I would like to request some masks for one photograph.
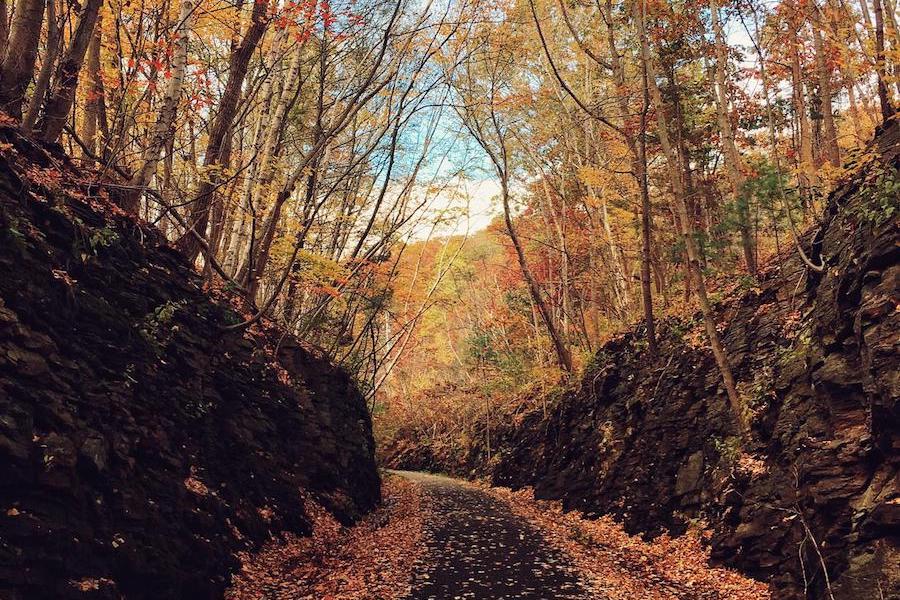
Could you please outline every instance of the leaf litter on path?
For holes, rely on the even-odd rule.
[[[621,525],[608,516],[590,520],[575,511],[564,511],[559,501],[535,500],[532,489],[513,491],[507,488],[483,487],[486,491],[507,504],[512,511],[539,529],[548,543],[567,554],[593,583],[593,588],[605,600],[771,600],[771,595],[766,584],[749,578],[731,569],[709,566],[709,552],[704,549],[703,533],[693,528],[683,536],[673,537],[663,534],[650,541],[626,533]]]
[[[311,501],[306,501],[307,511],[313,523],[313,535],[306,537],[288,535],[268,543],[258,553],[241,555],[242,567],[226,594],[227,600],[392,600],[408,595],[414,566],[422,548],[423,523],[427,519],[428,509],[423,504],[420,488],[398,477],[389,475],[384,480],[382,506],[353,527],[343,527],[325,509]]]

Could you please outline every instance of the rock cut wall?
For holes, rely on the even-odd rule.
[[[519,427],[493,477],[497,483],[515,486],[533,485],[538,497],[563,499],[565,505],[592,514],[612,513],[634,531],[680,530],[690,519],[704,519],[714,530],[713,557],[773,583],[777,598],[834,598],[841,600],[900,598],[900,374],[898,296],[900,288],[900,200],[897,196],[899,126],[881,133],[864,167],[829,196],[824,222],[809,241],[812,260],[826,265],[822,274],[807,269],[796,256],[773,262],[758,286],[744,292],[737,290],[717,306],[724,339],[741,395],[753,411],[753,439],[739,440],[712,354],[705,346],[700,319],[662,323],[662,352],[658,362],[649,360],[639,331],[605,345],[581,381],[546,421],[535,415]]]
[[[178,598],[219,598],[237,562],[235,552],[256,546],[280,531],[309,532],[302,499],[310,495],[348,524],[377,504],[380,492],[369,415],[361,395],[347,374],[295,339],[265,325],[244,332],[224,329],[242,319],[223,291],[214,298],[203,289],[201,278],[155,229],[121,214],[94,173],[77,169],[58,151],[41,147],[6,125],[0,127],[0,562],[0,598],[22,599],[79,597]]]

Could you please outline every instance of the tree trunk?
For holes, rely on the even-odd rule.
[[[262,144],[258,170],[259,177],[255,182],[253,193],[253,205],[259,207],[270,191],[270,186],[274,176],[281,143],[288,113],[295,103],[299,95],[298,81],[302,58],[304,44],[299,43],[292,60],[268,128],[266,129]],[[323,47],[323,61],[325,55]],[[323,81],[320,86],[325,86]]]
[[[656,337],[651,284],[652,259],[651,255],[652,233],[652,219],[647,166],[646,146],[647,114],[650,103],[646,69],[642,69],[642,109],[640,115],[640,137],[639,142],[628,135],[626,141],[631,159],[633,175],[639,188],[641,203],[641,275],[642,307],[647,330],[648,350],[651,357],[655,358],[658,354],[658,345]],[[605,4],[607,27],[607,45],[617,83],[621,89],[625,90],[625,76],[624,67],[616,46],[613,24],[612,2],[608,0]],[[617,94],[620,116],[623,123],[627,122],[631,113],[626,96],[622,94]]]
[[[60,35],[60,28],[56,11],[56,0],[48,0],[46,11],[47,15],[47,37],[46,50],[36,82],[22,123],[23,129],[30,132],[33,128],[38,116],[48,88],[59,51],[61,42]]]
[[[0,67],[0,109],[16,119],[21,119],[25,93],[32,77],[36,60],[43,16],[46,0],[19,0],[16,5],[13,21],[6,49],[6,54]]]
[[[232,52],[229,60],[228,79],[209,135],[204,158],[204,171],[191,208],[188,224],[201,238],[205,237],[209,219],[209,211],[221,176],[215,171],[222,163],[225,139],[233,121],[250,60],[265,31],[267,24],[266,16],[269,3],[265,1],[258,1],[254,3],[251,15],[251,23],[244,37]],[[177,247],[182,251],[190,262],[195,261],[200,252],[201,245],[189,231],[184,233],[177,243]]]
[[[574,371],[571,356],[565,343],[555,325],[537,282],[528,266],[524,250],[518,237],[512,218],[509,200],[508,182],[504,173],[501,177],[501,194],[504,212],[504,219],[507,231],[515,250],[518,262],[532,298],[548,331],[555,350],[560,367],[568,373]]]
[[[88,49],[87,64],[87,72],[89,87],[85,104],[81,136],[82,140],[89,151],[96,154],[96,136],[101,117],[101,106],[104,102],[104,93],[101,72],[100,54],[102,41],[102,21],[99,17],[91,43]],[[84,160],[89,160],[85,155]]]
[[[8,40],[8,9],[6,0],[0,0],[0,63],[2,63],[4,58],[5,58]]]
[[[629,302],[626,273],[618,243],[615,239],[610,223],[607,200],[604,198],[600,198],[601,206],[601,217],[603,230],[607,240],[607,244],[610,250],[610,256],[613,268],[614,286],[617,299],[617,311],[620,317],[627,317],[627,309]]]
[[[734,132],[728,112],[729,100],[726,86],[727,48],[724,32],[719,19],[719,8],[716,0],[710,0],[710,6],[712,25],[715,34],[716,60],[715,76],[713,84],[718,124],[726,166],[731,184],[733,202],[739,218],[739,225],[745,265],[749,273],[755,277],[757,271],[756,256],[749,216],[749,205],[743,194],[745,180],[743,172],[743,162],[736,145]]]
[[[303,46],[297,49],[268,131],[263,149],[265,157],[264,163],[260,168],[261,176],[258,189],[254,194],[256,199],[253,206],[260,206],[262,198],[268,189],[274,173],[275,161],[282,138],[288,112],[297,100],[299,93],[299,72]],[[288,176],[286,181],[276,196],[273,207],[266,216],[261,229],[262,235],[257,253],[253,257],[251,248],[250,261],[243,274],[246,278],[251,295],[255,295],[268,262],[273,241],[283,205],[292,194],[299,178],[297,172]],[[322,142],[324,134],[324,98],[327,75],[327,45],[323,39],[320,49],[319,58],[319,89],[317,97],[316,120],[312,146],[315,148]],[[322,154],[327,153],[327,149],[323,149],[321,153],[317,154],[310,165],[303,210],[304,217],[300,227],[308,228],[310,224],[305,217],[312,209],[318,178],[318,172],[322,164]]]
[[[840,166],[841,159],[833,113],[832,97],[833,95],[831,83],[832,71],[827,61],[826,48],[823,35],[821,30],[814,22],[813,27],[817,73],[819,81],[819,94],[820,98],[823,128],[823,137],[822,141],[823,155],[829,163],[836,167]]]
[[[642,303],[648,339],[648,350],[651,357],[655,358],[659,355],[655,329],[655,323],[652,300],[651,275],[652,260],[651,255],[652,218],[647,171],[646,140],[646,126],[647,114],[646,107],[650,104],[647,100],[647,78],[645,70],[642,75],[645,99],[641,117],[641,135],[638,159],[635,163],[637,169],[636,174],[639,184],[641,199],[641,271]]]
[[[275,95],[279,95],[276,78],[268,77],[264,82],[260,94],[261,102],[256,122],[250,133],[250,138],[247,142],[249,161],[246,168],[237,205],[242,212],[239,218],[234,219],[224,241],[226,252],[224,258],[226,271],[234,275],[239,267],[240,257],[240,249],[244,243],[242,237],[246,229],[247,220],[255,210],[253,197],[258,185],[259,165],[261,160],[266,131],[270,121],[269,116],[273,107]],[[273,70],[277,66],[282,45],[287,33],[287,28],[279,29],[270,47],[266,61],[269,70]]]
[[[679,219],[688,261],[688,273],[693,278],[697,292],[706,330],[735,419],[742,433],[747,433],[749,429],[743,403],[738,393],[727,355],[717,331],[715,317],[707,295],[705,283],[699,260],[694,233],[684,196],[684,186],[677,153],[670,141],[662,97],[656,82],[655,69],[651,58],[645,28],[642,2],[635,2],[634,8],[640,46],[641,58],[647,71],[650,95],[656,112],[658,137],[665,157],[674,193],[675,206]]]
[[[859,4],[864,25],[867,32],[872,31],[872,22],[870,14],[868,9],[867,0],[859,0]]]
[[[898,48],[900,48],[900,34],[897,27],[897,20],[895,16],[895,6],[891,0],[884,0],[883,9],[889,29],[888,31],[890,39],[892,52],[892,59],[894,86],[898,94],[900,94],[900,61],[898,61],[896,54]]]
[[[883,13],[881,0],[874,0],[875,23],[876,31],[876,69],[878,80],[877,85],[882,117],[885,122],[892,118],[894,114],[894,109],[887,84],[884,33]]]
[[[46,142],[53,143],[59,139],[73,103],[80,70],[89,44],[92,38],[102,0],[86,0],[79,17],[78,22],[66,52],[59,62],[54,79],[54,83],[44,107],[44,111],[38,128],[40,138]]]
[[[799,32],[797,31],[791,34],[791,58],[793,103],[799,128],[799,176],[801,184],[806,196],[804,206],[808,208],[808,201],[812,193],[812,189],[818,185],[818,181],[813,160],[811,129],[806,102],[800,62],[799,44],[798,40]]]
[[[178,22],[174,36],[174,47],[167,85],[151,136],[142,154],[140,165],[131,178],[129,184],[133,189],[129,190],[126,210],[136,214],[140,203],[141,196],[155,173],[161,153],[175,134],[175,121],[186,69],[191,16],[193,11],[193,0],[182,0],[179,13]]]
[[[559,321],[562,325],[564,334],[568,339],[569,331],[569,317],[571,313],[571,307],[569,285],[569,260],[567,244],[566,217],[566,206],[564,197],[560,197],[561,208],[558,215],[546,179],[542,178],[542,188],[546,205],[543,211],[545,215],[545,223],[547,228],[552,228],[556,234],[560,263],[558,271],[560,276],[559,293],[560,300],[559,307]],[[552,257],[550,257],[551,262],[549,272],[557,272],[552,263]]]
[[[244,278],[250,297],[255,297],[257,291],[269,259],[272,245],[280,218],[282,207],[289,197],[293,190],[280,190],[275,199],[274,205],[268,214],[262,228],[262,234],[253,260],[248,263]],[[314,182],[308,182],[308,195]],[[310,181],[314,178],[310,176]]]
[[[211,209],[211,218],[209,226],[209,235],[207,239],[207,245],[212,257],[220,256],[219,251],[224,231],[226,215],[226,199],[230,200],[233,196],[236,182],[232,179],[225,187],[225,193],[217,195]],[[223,168],[228,169],[232,163],[232,147],[234,140],[233,132],[229,132],[225,142],[225,149],[223,153]],[[211,261],[207,256],[203,268],[204,279],[211,280],[213,273]]]
[[[254,183],[251,204],[257,211],[263,204],[263,200],[270,194],[270,188],[276,169],[287,116],[299,96],[299,75],[303,47],[301,43],[296,51],[261,147],[262,153],[258,170],[259,176]],[[238,275],[239,282],[245,280],[252,295],[257,291],[259,281],[266,266],[283,205],[293,192],[294,184],[289,182],[294,178],[288,176],[288,183],[276,194],[272,208],[266,214],[260,229],[262,233],[256,255],[240,271]],[[321,114],[323,110],[321,97],[325,85],[323,80],[320,84],[320,97],[314,145],[318,142],[322,134]],[[318,157],[311,167],[314,173],[317,168]],[[308,181],[315,182],[315,178],[309,176]],[[324,65],[324,47],[321,61]]]

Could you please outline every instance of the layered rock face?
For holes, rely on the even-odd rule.
[[[39,147],[10,127],[0,126],[0,515],[0,597],[18,599],[79,597],[180,598],[220,598],[240,550],[253,548],[280,531],[309,532],[302,499],[311,496],[347,523],[378,504],[380,491],[370,421],[363,399],[348,375],[293,338],[265,326],[228,331],[227,326],[243,320],[222,291],[214,299],[202,289],[202,280],[156,230],[118,212],[94,173],[78,171],[62,154]]]
[[[518,429],[493,477],[497,483],[516,486],[534,485],[538,497],[563,499],[565,505],[592,514],[613,513],[633,531],[654,532],[663,527],[677,530],[691,519],[703,519],[714,528],[713,557],[772,582],[778,598],[900,598],[900,375],[898,297],[900,279],[897,180],[899,127],[883,132],[861,172],[830,195],[824,221],[811,240],[811,261],[825,263],[824,273],[808,270],[796,256],[774,263],[759,285],[719,303],[724,338],[741,394],[753,411],[753,439],[739,440],[716,365],[701,333],[700,320],[664,323],[662,355],[656,363],[648,359],[640,331],[605,345],[577,388],[562,401],[547,422],[535,415]]]

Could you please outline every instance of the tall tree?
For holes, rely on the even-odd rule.
[[[881,0],[873,0],[874,11],[875,15],[876,55],[876,63],[877,85],[882,117],[885,122],[893,118],[895,111],[887,82],[888,81],[886,57],[885,45],[884,24],[883,10]]]
[[[49,85],[61,44],[61,28],[56,9],[57,0],[48,0],[46,11],[47,17],[47,30],[45,51],[39,72],[32,91],[32,95],[23,118],[22,127],[29,132],[36,122]]]
[[[649,104],[647,95],[646,74],[642,74],[643,97],[638,135],[628,126],[633,112],[628,102],[624,60],[617,47],[615,34],[617,27],[615,20],[612,0],[608,0],[602,5],[598,4],[605,27],[608,58],[602,57],[598,52],[594,52],[581,38],[572,23],[564,2],[559,2],[565,24],[575,40],[578,47],[599,67],[611,73],[618,91],[615,101],[618,109],[619,124],[614,124],[606,114],[592,107],[574,91],[564,78],[553,58],[539,18],[534,0],[529,0],[530,10],[543,51],[554,77],[568,96],[574,100],[577,106],[594,120],[621,135],[629,152],[632,174],[640,191],[641,217],[641,280],[642,304],[647,335],[649,353],[654,358],[658,353],[650,276],[652,256],[650,250],[652,242],[652,219],[647,168],[646,145],[647,111]]]
[[[819,185],[813,156],[812,139],[812,131],[806,99],[805,81],[803,75],[801,64],[801,49],[800,32],[803,25],[800,11],[795,8],[795,15],[791,22],[792,29],[789,33],[793,107],[795,119],[797,124],[799,151],[798,167],[802,189],[804,196],[804,207],[808,209],[815,188]]]
[[[646,69],[651,100],[656,114],[657,132],[666,163],[673,192],[675,208],[688,261],[688,271],[695,286],[707,334],[734,416],[742,432],[746,432],[748,425],[746,409],[738,392],[727,354],[718,333],[716,319],[708,297],[705,279],[702,271],[692,218],[688,211],[678,154],[671,142],[665,107],[656,79],[656,70],[651,53],[645,22],[646,14],[645,0],[637,0],[633,5],[635,27],[640,46],[641,59]]]
[[[728,49],[719,14],[718,0],[710,0],[710,11],[715,43],[716,62],[713,87],[718,125],[724,157],[732,190],[732,201],[738,214],[742,248],[746,267],[751,276],[757,272],[756,255],[751,228],[748,203],[744,191],[745,180],[743,160],[737,148],[734,131],[729,113],[729,98],[727,84]]]
[[[198,238],[205,238],[214,196],[221,180],[219,169],[226,158],[224,154],[226,138],[234,119],[250,60],[264,34],[269,21],[267,14],[269,4],[267,0],[254,1],[249,26],[241,41],[233,48],[229,59],[228,76],[209,134],[204,155],[202,176],[191,206],[188,221],[191,231],[185,232],[178,241],[177,245],[191,262],[195,261],[201,250],[201,245]]]
[[[0,69],[0,110],[17,119],[21,119],[26,90],[32,77],[37,55],[46,0],[17,0],[6,50]]]
[[[83,152],[85,160],[92,160],[86,155],[96,153],[98,128],[106,139],[108,136],[108,126],[106,119],[105,94],[101,71],[101,51],[103,30],[102,19],[98,18],[93,37],[89,46],[86,62],[87,76],[87,87],[81,134],[81,138],[86,148]]]
[[[2,63],[6,53],[9,32],[8,29],[8,11],[7,0],[0,0],[0,63]]]
[[[73,103],[80,72],[88,47],[93,36],[94,29],[103,0],[86,0],[79,15],[78,21],[65,53],[61,58],[57,67],[53,85],[45,102],[42,116],[38,125],[39,137],[47,142],[56,142],[61,134]]]
[[[174,46],[172,61],[167,76],[167,83],[157,118],[148,143],[143,150],[140,164],[129,182],[130,188],[127,209],[133,212],[137,212],[141,195],[155,173],[158,165],[160,154],[173,138],[177,111],[185,76],[187,61],[191,17],[194,9],[193,0],[181,0],[178,21],[173,38]]]
[[[821,11],[817,10],[816,17],[812,24],[815,48],[815,56],[820,106],[823,127],[822,138],[822,154],[829,163],[836,167],[840,166],[840,154],[834,117],[832,82],[832,71],[828,54],[828,50],[820,24],[824,20]]]
[[[466,58],[462,75],[450,77],[461,100],[456,109],[468,133],[487,156],[500,185],[500,193],[506,230],[514,249],[517,261],[531,298],[549,335],[560,368],[567,372],[573,371],[572,357],[566,341],[559,330],[545,299],[544,294],[529,265],[527,255],[517,230],[512,212],[510,187],[512,174],[509,124],[505,124],[497,108],[505,103],[504,90],[509,83],[506,79],[515,68],[509,44],[489,37],[479,42],[485,46],[475,48]]]

